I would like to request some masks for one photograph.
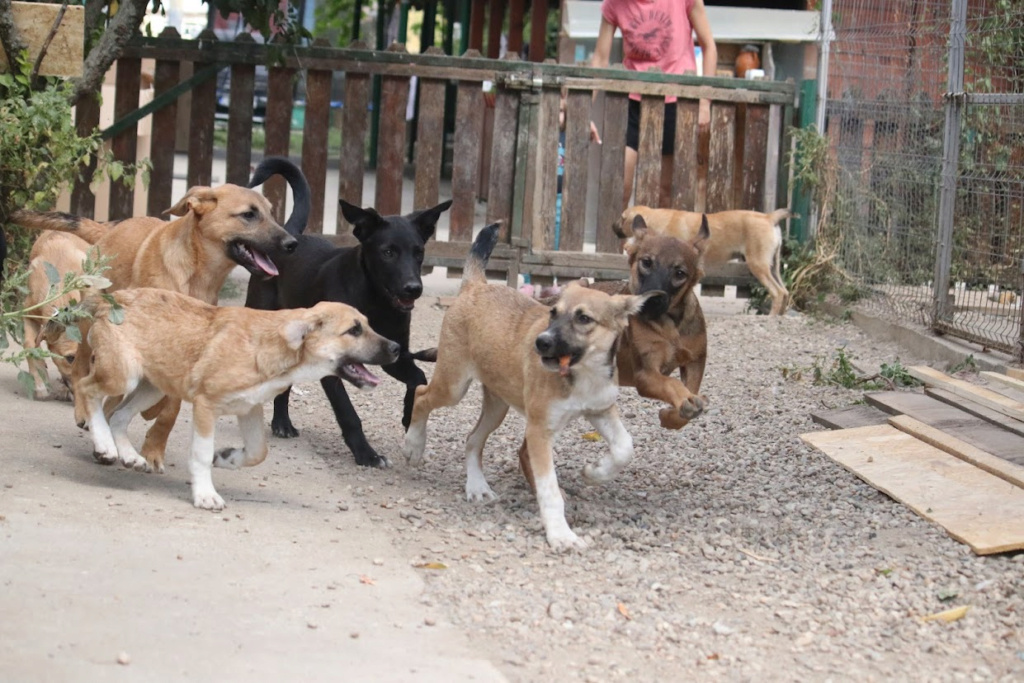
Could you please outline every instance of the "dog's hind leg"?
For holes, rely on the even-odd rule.
[[[273,413],[271,423],[271,430],[273,435],[280,438],[294,438],[299,436],[299,432],[293,425],[290,419],[289,410],[289,404],[291,387],[276,396],[273,402]]]
[[[410,423],[403,445],[403,454],[411,466],[419,466],[422,462],[425,446],[427,421],[431,412],[438,408],[456,405],[464,396],[471,382],[471,376],[466,371],[461,377],[454,374],[460,371],[443,362],[440,362],[429,384],[416,388],[416,396]]]
[[[583,468],[583,477],[588,484],[600,484],[612,480],[633,458],[633,441],[620,419],[617,406],[613,405],[608,411],[585,416],[609,446],[609,453],[602,459],[598,465],[588,464]]]
[[[509,405],[484,387],[481,414],[475,427],[467,438],[465,449],[467,478],[466,483],[466,498],[470,502],[496,500],[497,496],[487,483],[482,467],[482,455],[484,446],[489,435],[500,426],[508,412]]]
[[[81,410],[85,416],[84,421],[79,423],[79,427],[86,427],[90,432],[93,442],[93,456],[96,461],[106,465],[113,464],[117,459],[117,447],[112,434],[111,429],[103,409],[103,404],[106,393],[105,388],[92,373],[79,380],[76,395],[76,411]]]
[[[168,396],[153,425],[149,429],[146,434],[142,449],[142,455],[152,468],[158,472],[164,472],[164,457],[168,438],[180,410],[181,401]]]
[[[268,448],[264,428],[264,415],[262,405],[256,405],[250,412],[237,416],[243,440],[243,448],[234,447],[217,450],[213,463],[214,467],[233,469],[258,465],[264,461],[268,453]]]
[[[201,400],[197,400],[193,405],[193,417],[194,427],[189,464],[194,506],[202,509],[221,510],[225,505],[223,498],[216,492],[212,482],[212,468],[214,457],[214,436],[216,417],[214,411]]]
[[[163,393],[149,382],[142,380],[136,389],[126,396],[114,410],[109,420],[109,424],[121,463],[125,468],[132,468],[139,471],[152,472],[153,468],[147,460],[140,456],[131,443],[127,430],[132,419],[139,413],[154,405],[162,399]],[[163,471],[162,465],[159,471]]]
[[[355,457],[356,462],[359,466],[384,468],[389,466],[389,461],[374,450],[367,440],[363,431],[361,421],[340,378],[333,376],[321,378],[321,384],[333,409],[337,421],[342,431],[343,438]]]

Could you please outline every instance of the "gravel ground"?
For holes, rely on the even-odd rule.
[[[349,480],[353,497],[413,563],[433,563],[421,601],[470,634],[471,642],[512,680],[663,681],[697,677],[743,680],[1024,680],[1024,554],[982,558],[801,442],[797,435],[815,429],[810,412],[854,404],[861,392],[812,384],[806,371],[801,380],[785,379],[781,368],[807,368],[845,346],[859,367],[872,373],[885,361],[915,362],[894,346],[867,338],[851,325],[792,315],[779,319],[714,312],[716,304],[707,300],[710,357],[703,388],[713,407],[679,433],[659,429],[656,404],[624,388],[619,403],[636,446],[636,458],[615,482],[597,489],[583,485],[581,467],[600,458],[605,445],[580,438],[590,427],[582,420],[571,425],[556,447],[556,466],[566,495],[568,523],[591,544],[587,552],[558,556],[547,549],[534,499],[518,469],[516,451],[525,426],[512,412],[485,448],[485,472],[500,500],[487,505],[464,501],[463,441],[477,419],[481,393],[474,387],[458,407],[434,412],[428,425],[427,464],[413,471],[401,461],[400,385],[387,379],[377,390],[352,396],[372,443],[395,462],[391,471],[366,471],[354,466],[317,385],[304,387],[293,398],[293,420],[324,460],[343,459],[336,474]],[[415,309],[413,348],[434,346],[444,311],[425,302]],[[959,605],[971,605],[966,617],[954,623],[922,623],[918,617]]]

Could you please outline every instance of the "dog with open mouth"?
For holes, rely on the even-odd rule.
[[[109,464],[119,460],[125,467],[146,468],[149,463],[135,451],[126,431],[133,418],[165,397],[192,403],[194,428],[189,463],[194,506],[219,511],[225,503],[212,484],[211,467],[236,468],[260,464],[268,453],[262,405],[289,385],[332,375],[360,387],[374,386],[380,381],[363,364],[390,364],[398,357],[398,345],[374,332],[364,315],[348,305],[326,301],[308,309],[261,311],[239,307],[216,307],[176,292],[147,288],[118,291],[112,297],[123,310],[123,321],[116,324],[110,320],[111,304],[98,295],[89,296],[84,306],[94,317],[78,322],[82,337],[90,339],[94,358],[89,373],[77,382],[75,400],[88,424],[94,445],[94,459]],[[214,425],[219,415],[238,415],[244,447],[214,450]],[[104,400],[115,395],[123,397],[108,419],[104,413]]]
[[[239,264],[253,274],[277,276],[278,268],[270,254],[285,254],[296,249],[297,240],[273,220],[270,202],[256,191],[230,184],[215,187],[193,187],[166,213],[176,217],[169,221],[154,217],[136,217],[117,222],[103,223],[61,212],[16,211],[11,217],[11,222],[32,229],[68,232],[97,247],[101,254],[110,258],[110,267],[103,275],[112,282],[109,291],[141,287],[153,287],[182,293],[209,304],[216,304],[222,286],[233,268]],[[148,431],[142,453],[152,470],[163,471],[163,458],[167,440],[180,408],[180,402],[170,398],[158,408],[158,418]],[[91,355],[88,340],[84,338],[72,367],[72,383],[88,374]],[[165,342],[174,347],[173,334]],[[82,420],[76,404],[76,420]]]
[[[366,315],[374,329],[400,345],[398,360],[381,368],[388,374],[406,385],[403,412],[403,426],[408,426],[416,387],[426,384],[426,376],[414,361],[422,358],[409,350],[411,314],[423,290],[421,274],[427,241],[433,236],[440,214],[451,206],[450,200],[430,208],[403,215],[383,216],[371,208],[361,208],[342,200],[340,204],[345,218],[351,225],[359,245],[339,248],[323,237],[315,235],[298,235],[298,246],[292,253],[275,254],[281,274],[274,278],[250,277],[245,306],[267,310],[311,306],[320,301],[339,301],[353,306]],[[377,452],[365,437],[361,421],[342,383],[335,376],[324,376],[321,384],[333,409],[344,440],[360,466],[388,467],[388,459]],[[271,425],[274,436],[289,438],[299,435],[289,415],[289,394],[287,390],[275,399]],[[301,213],[299,193],[295,193],[295,213]],[[252,179],[265,180],[269,173],[265,172]]]
[[[436,358],[437,365],[429,385],[418,388],[411,420],[402,450],[411,465],[421,464],[425,447],[427,419],[433,410],[458,404],[474,379],[483,384],[482,414],[466,442],[466,496],[471,502],[496,499],[482,472],[482,451],[487,438],[502,423],[510,406],[525,416],[529,460],[522,465],[535,492],[548,543],[556,550],[582,548],[585,544],[568,525],[554,467],[552,446],[560,433],[575,417],[586,417],[609,445],[611,452],[597,464],[587,464],[583,470],[584,480],[593,484],[609,481],[632,459],[633,441],[621,422],[617,407],[616,357],[619,337],[631,316],[640,311],[646,300],[662,293],[613,296],[571,283],[552,308],[506,286],[486,283],[485,266],[497,240],[498,225],[490,225],[477,236],[465,268],[460,293],[444,316]]]

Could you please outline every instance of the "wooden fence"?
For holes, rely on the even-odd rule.
[[[454,149],[452,154],[450,227],[448,240],[430,242],[426,265],[456,267],[466,258],[479,196],[486,196],[486,221],[503,220],[505,225],[491,268],[507,272],[510,282],[518,275],[620,278],[627,267],[610,227],[622,209],[624,141],[629,93],[642,94],[636,204],[658,204],[664,95],[678,95],[671,206],[691,210],[772,209],[784,204],[786,196],[782,149],[786,147],[785,123],[792,120],[795,91],[793,84],[682,76],[482,58],[473,51],[456,58],[433,50],[413,56],[398,44],[386,51],[332,48],[319,44],[302,48],[257,44],[247,36],[223,43],[208,32],[195,41],[181,40],[171,28],[158,38],[135,38],[117,62],[113,155],[124,161],[135,160],[136,122],[152,114],[152,164],[147,213],[157,215],[170,206],[177,96],[191,89],[187,185],[211,183],[217,70],[231,68],[226,160],[226,181],[246,185],[253,156],[253,85],[256,65],[269,65],[264,155],[288,155],[295,79],[302,74],[305,82],[305,118],[300,162],[312,188],[313,208],[307,232],[321,233],[325,211],[337,211],[338,243],[349,244],[353,239],[337,206],[325,207],[332,72],[345,72],[339,165],[339,197],[362,204],[374,78],[380,78],[380,111],[374,205],[382,214],[400,213],[407,141],[406,108],[412,75],[417,77],[419,102],[414,157],[414,206],[427,207],[440,201],[446,92],[454,84]],[[604,96],[599,172],[595,252],[584,252],[592,100],[596,90]],[[554,240],[559,132],[559,99],[567,90],[560,240]],[[137,108],[142,59],[155,59],[153,104]],[[111,184],[111,219],[130,215],[134,191],[120,183]],[[91,216],[93,197],[84,183],[72,192],[72,212]],[[484,135],[485,102],[483,81],[494,82],[493,135]],[[77,123],[84,132],[98,123],[98,107],[88,102],[78,108]],[[711,100],[711,130],[701,137],[696,122],[700,98]],[[283,221],[285,189],[278,178],[264,189]],[[717,272],[718,278],[747,272],[742,266]],[[181,79],[185,62],[191,62],[192,78]]]

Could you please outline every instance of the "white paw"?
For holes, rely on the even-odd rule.
[[[413,467],[418,467],[422,465],[425,447],[425,443],[416,443],[407,437],[402,446],[402,452],[408,464]]]
[[[567,527],[563,530],[555,531],[551,530],[546,533],[547,540],[552,549],[557,552],[582,551],[587,548],[587,543]]]
[[[233,469],[237,469],[243,466],[245,461],[245,451],[241,448],[224,448],[216,452],[213,462],[214,467]]]
[[[123,466],[128,469],[133,469],[137,471],[146,472],[151,471],[151,468],[149,464],[146,460],[136,453],[129,453],[121,456],[120,459]]]
[[[225,506],[223,498],[213,490],[207,492],[201,491],[196,491],[193,493],[194,499],[194,506],[198,508],[214,511],[222,510]]]
[[[110,465],[117,461],[118,457],[115,452],[109,451],[101,452],[94,449],[93,456],[95,461],[104,465]]]
[[[613,479],[617,473],[617,469],[606,467],[603,463],[596,466],[592,464],[588,464],[584,466],[582,473],[585,483],[589,485],[599,485],[607,482]]]
[[[489,503],[497,500],[498,496],[489,486],[486,481],[474,482],[467,481],[466,488],[466,497],[468,502],[474,502]]]

